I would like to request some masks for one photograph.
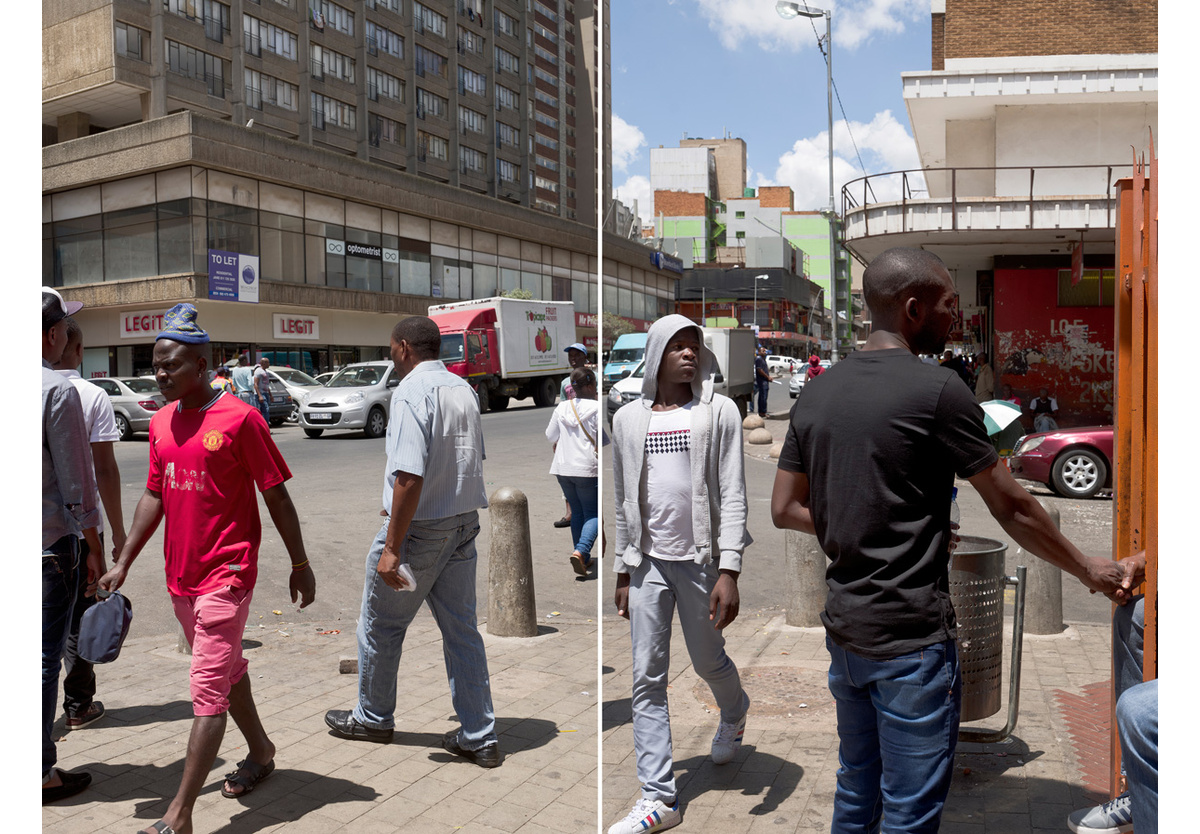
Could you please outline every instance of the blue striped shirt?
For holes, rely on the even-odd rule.
[[[419,364],[399,383],[392,396],[386,437],[387,461],[382,499],[384,510],[390,513],[397,472],[406,472],[424,478],[414,521],[446,518],[488,507],[481,465],[485,457],[477,394],[463,379],[448,372],[441,361],[429,360]]]

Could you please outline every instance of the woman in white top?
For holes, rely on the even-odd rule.
[[[586,576],[591,562],[591,551],[598,534],[598,445],[609,443],[599,424],[599,406],[594,372],[586,368],[576,368],[571,375],[571,383],[577,396],[557,405],[546,429],[546,437],[554,446],[554,457],[550,473],[556,476],[571,511],[570,523],[573,545],[570,561],[577,575]]]

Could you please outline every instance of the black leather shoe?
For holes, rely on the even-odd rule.
[[[564,516],[557,521],[553,522],[553,526],[556,528],[565,528],[570,526],[571,522],[568,518]]]
[[[485,768],[494,768],[500,766],[501,758],[498,743],[494,741],[477,750],[468,750],[460,746],[458,742],[459,730],[454,730],[445,734],[443,738],[443,745],[445,749],[455,755],[463,758]]]
[[[91,775],[85,772],[70,772],[58,770],[62,785],[41,789],[42,799],[42,805],[49,804],[78,794],[89,786],[92,779]]]
[[[384,744],[391,743],[393,736],[393,729],[377,729],[368,727],[355,719],[350,711],[342,710],[331,710],[326,713],[325,722],[335,735],[346,739],[367,741]]]

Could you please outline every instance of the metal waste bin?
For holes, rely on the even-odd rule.
[[[957,622],[959,660],[963,679],[961,721],[967,722],[989,717],[1000,710],[1003,643],[1004,589],[1009,585],[1016,586],[1009,700],[1008,724],[999,732],[969,730],[960,731],[960,740],[984,743],[1002,740],[1015,728],[1018,706],[1021,648],[1024,614],[1025,566],[1017,567],[1017,577],[1006,577],[1004,569],[1004,556],[1008,545],[993,539],[963,535],[952,557],[949,572],[949,586]]]

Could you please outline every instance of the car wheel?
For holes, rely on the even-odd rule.
[[[377,438],[381,437],[385,434],[387,423],[387,417],[381,408],[373,408],[368,415],[364,430],[364,434],[369,438]]]
[[[318,438],[322,435],[324,430],[318,429],[305,428],[304,431],[305,435],[310,438]]]
[[[280,427],[285,423],[287,418],[278,418],[270,420],[269,425],[272,428],[276,428]]]
[[[798,396],[798,394],[789,392],[789,397],[792,399],[796,399]]]
[[[123,414],[115,413],[115,417],[116,427],[119,433],[119,439],[124,441],[131,440],[133,433],[129,421]]]
[[[494,394],[489,397],[489,405],[492,410],[498,411],[502,411],[506,409],[511,401],[509,395]]]
[[[477,395],[479,402],[480,415],[485,414],[489,411],[491,405],[491,397],[486,386],[480,384],[477,390]]]
[[[1067,451],[1058,457],[1053,466],[1051,474],[1053,487],[1060,494],[1067,497],[1087,498],[1095,495],[1105,485],[1107,474],[1107,467],[1102,457],[1097,452],[1080,448]]]
[[[536,407],[547,407],[553,405],[557,395],[559,387],[553,377],[542,377],[534,383],[533,396],[534,402]]]
[[[299,423],[299,406],[294,404],[291,411],[286,419],[286,422],[293,423]]]

